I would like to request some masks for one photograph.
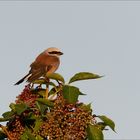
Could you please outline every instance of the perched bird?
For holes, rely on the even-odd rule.
[[[64,54],[57,48],[52,47],[50,48],[49,48],[40,54],[30,66],[31,68],[28,74],[21,79],[16,83],[15,84],[15,85],[19,85],[21,83],[25,80],[29,82],[32,82],[37,79],[48,73],[53,73],[58,69],[60,62],[59,56]]]

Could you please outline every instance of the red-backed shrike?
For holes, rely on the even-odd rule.
[[[29,73],[16,83],[15,84],[15,85],[19,85],[21,83],[25,80],[29,82],[33,82],[35,80],[48,73],[53,73],[58,69],[60,62],[59,56],[63,54],[58,48],[50,47],[52,48],[49,48],[40,54],[30,66],[31,68],[29,72]]]

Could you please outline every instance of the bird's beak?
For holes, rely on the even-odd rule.
[[[59,52],[59,55],[63,55],[63,53],[61,52]]]

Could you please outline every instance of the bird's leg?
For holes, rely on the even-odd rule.
[[[47,84],[51,81],[47,78],[46,79],[46,99],[48,99],[49,88],[49,84]]]
[[[60,88],[62,85],[62,83],[57,80],[56,80]]]
[[[4,132],[5,132],[8,137],[9,140],[14,140],[10,135],[6,128],[7,127],[5,127],[1,125],[0,126]]]

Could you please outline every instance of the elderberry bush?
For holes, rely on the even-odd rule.
[[[9,140],[104,140],[103,130],[105,130],[108,125],[114,132],[115,125],[113,121],[107,117],[103,115],[98,115],[93,114],[93,110],[91,108],[91,104],[85,104],[79,101],[78,97],[86,94],[81,93],[78,87],[73,86],[69,85],[73,82],[81,80],[94,79],[100,78],[101,76],[94,74],[86,72],[82,72],[74,75],[70,80],[68,84],[65,84],[64,78],[59,74],[54,73],[46,76],[50,79],[55,80],[59,83],[50,82],[46,82],[45,78],[39,79],[30,84],[26,85],[21,94],[17,96],[15,102],[10,104],[10,108],[11,110],[2,114],[3,118],[0,118],[0,122],[6,121],[6,126],[1,125],[0,136],[0,140],[4,140],[6,138]],[[50,90],[46,89],[43,85],[49,86]],[[96,118],[100,119],[99,123]]]

